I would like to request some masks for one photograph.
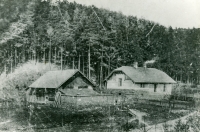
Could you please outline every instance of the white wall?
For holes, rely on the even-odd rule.
[[[88,86],[87,90],[88,89],[93,89],[93,87],[89,84],[83,81],[84,80],[80,77],[76,77],[75,79],[66,86],[66,90],[68,86],[74,87],[72,88],[74,89],[78,89],[79,86]]]
[[[171,94],[172,88],[172,84],[165,84],[165,92],[164,89],[164,84],[157,84],[156,92],[154,92],[154,84],[144,84],[143,83],[144,87],[141,87],[141,84],[135,84],[132,80],[128,79],[128,81],[126,75],[122,73],[121,74],[117,74],[113,73],[113,74],[107,82],[107,89],[132,89],[137,90],[148,91],[149,93],[158,94]],[[122,86],[117,85],[119,84],[119,78],[122,78]]]
[[[132,80],[127,80],[125,79],[125,75],[123,74],[113,74],[109,80],[107,82],[107,89],[133,89],[134,86],[134,82],[133,84]],[[118,86],[119,77],[120,78],[122,78],[122,86]]]

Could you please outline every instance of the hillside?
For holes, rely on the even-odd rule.
[[[31,60],[43,63],[53,63],[61,67],[68,66],[71,68],[77,68],[79,69],[90,78],[94,79],[99,84],[115,68],[125,65],[132,65],[135,60],[142,66],[144,62],[150,62],[147,60],[155,60],[156,63],[148,64],[148,67],[152,67],[160,69],[164,71],[174,79],[178,81],[186,82],[195,84],[199,84],[199,78],[200,44],[200,29],[182,29],[180,28],[174,29],[170,27],[165,27],[159,24],[143,19],[139,19],[133,16],[126,16],[120,13],[97,8],[92,6],[87,7],[76,3],[70,3],[66,1],[55,4],[53,4],[49,1],[43,1],[39,0],[29,1],[20,0],[16,2],[4,0],[0,2],[1,5],[11,5],[7,11],[6,6],[0,10],[4,11],[0,15],[0,26],[3,30],[0,36],[0,66],[1,72],[12,73],[17,66]],[[13,12],[17,13],[13,17]],[[4,16],[6,12],[8,15]]]

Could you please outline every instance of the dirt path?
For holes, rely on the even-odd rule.
[[[166,124],[167,124],[172,127],[169,128],[172,129],[173,129],[174,126],[179,119],[183,122],[185,123],[186,122],[188,117],[193,115],[197,113],[197,111],[193,112],[187,115],[180,118],[179,118],[172,120],[167,121]],[[158,125],[157,123],[155,127],[155,125],[151,125],[146,127],[146,130],[149,130],[146,132],[164,132],[164,130],[163,125],[166,123],[159,123]],[[145,130],[141,129],[140,130],[138,129],[134,129],[136,130],[131,130],[131,132],[140,132]]]

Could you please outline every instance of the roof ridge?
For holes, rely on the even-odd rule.
[[[154,68],[147,68],[141,67],[135,68],[131,66],[122,66],[118,68],[111,72],[107,78],[106,79],[106,80],[114,73],[112,72],[121,71],[129,77],[130,77],[132,81],[137,82],[151,82],[160,83],[158,82],[167,83],[175,83],[177,82],[173,80],[168,74],[161,70]]]

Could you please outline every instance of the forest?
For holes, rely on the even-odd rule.
[[[194,28],[190,29],[166,27],[158,23],[133,16],[126,16],[119,12],[115,12],[104,9],[100,9],[94,6],[85,6],[75,3],[70,3],[66,0],[54,3],[50,0],[45,1],[43,0],[1,0],[0,5],[0,75],[4,72],[7,74],[13,72],[15,68],[28,61],[33,60],[36,62],[34,63],[40,62],[59,65],[61,69],[71,68],[78,69],[84,73],[89,78],[101,86],[104,78],[114,69],[121,66],[131,66],[134,62],[138,62],[139,66],[143,66],[143,63],[147,63],[147,67],[152,67],[162,70],[174,79],[184,83],[199,84],[200,80],[200,28]]]

